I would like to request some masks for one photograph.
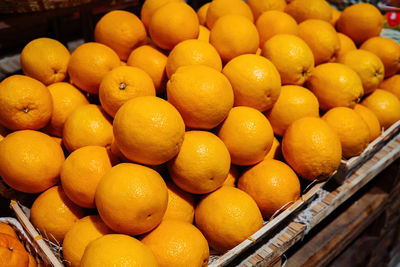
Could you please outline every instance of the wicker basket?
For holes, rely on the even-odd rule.
[[[63,8],[74,7],[92,2],[92,0],[0,0],[0,14],[10,14],[21,13],[36,12],[56,9]]]

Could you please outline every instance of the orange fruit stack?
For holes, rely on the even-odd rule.
[[[21,52],[22,75],[13,75],[0,82],[0,177],[11,187],[22,192],[39,194],[31,209],[31,221],[47,239],[63,244],[64,257],[74,266],[116,265],[130,261],[147,266],[202,266],[208,263],[210,249],[224,253],[255,233],[274,214],[288,207],[300,198],[301,184],[328,178],[337,170],[342,159],[358,156],[368,144],[400,119],[400,45],[390,39],[379,36],[382,29],[382,16],[377,8],[369,4],[355,4],[340,12],[334,9],[324,0],[213,0],[196,11],[182,0],[144,0],[140,15],[117,9],[106,13],[95,25],[94,42],[84,43],[71,52],[56,40],[46,38],[32,39]],[[19,254],[19,260],[26,262],[25,254],[16,249],[11,254]],[[0,235],[0,247],[13,242]],[[9,253],[0,259],[14,256]]]

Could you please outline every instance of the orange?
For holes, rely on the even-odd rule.
[[[156,92],[152,78],[143,70],[137,67],[127,66],[119,66],[107,73],[102,80],[99,89],[99,99],[101,104],[104,109],[110,116],[114,117],[119,108],[126,102],[131,99],[140,96],[155,96]]]
[[[140,68],[146,72],[152,78],[157,94],[161,94],[165,92],[165,88],[167,80],[166,71],[165,69],[167,60],[167,56],[154,47],[149,45],[145,45],[137,48],[133,50],[129,57],[127,61],[127,65]]]
[[[113,137],[113,128],[109,118],[101,107],[93,104],[79,106],[69,115],[64,125],[63,134],[63,143],[69,152],[71,152],[81,147],[90,145],[107,146],[111,144]]]
[[[77,107],[84,105],[89,104],[89,103],[84,94],[71,84],[63,82],[58,82],[52,84],[48,86],[52,99],[53,105],[53,110],[50,122],[46,127],[46,131],[54,136],[61,137],[62,135],[64,125],[67,118]]]
[[[264,111],[270,109],[276,101],[280,93],[281,85],[281,81],[279,73],[274,65],[267,59],[261,56],[251,54],[247,54],[236,57],[227,63],[223,69],[223,73],[229,80],[232,86],[234,94],[234,106],[247,106],[252,107],[260,111]]]
[[[121,266],[138,267],[142,266],[151,267],[157,267],[158,265],[155,257],[151,250],[141,242],[134,238],[127,235],[119,234],[107,234],[89,243],[85,250],[81,260],[80,267],[87,267],[110,266]]]
[[[8,135],[9,131],[9,130],[5,128],[5,127],[0,124],[0,141],[1,141]]]
[[[189,39],[194,39],[198,37],[199,31],[199,21],[196,13],[190,6],[183,2],[172,2],[167,4],[166,4],[156,10],[151,18],[149,26],[149,33],[154,43],[162,49],[171,50],[176,45],[182,41]]]
[[[148,30],[151,18],[155,11],[164,5],[165,5],[172,2],[184,2],[184,0],[145,0],[142,6],[140,16],[143,23]]]
[[[399,73],[388,78],[383,80],[383,81],[379,86],[379,88],[390,92],[397,96],[400,100],[400,77]]]
[[[299,36],[308,44],[312,51],[314,55],[315,65],[318,65],[322,63],[335,60],[336,54],[340,48],[340,43],[335,28],[328,22],[321,20],[314,19],[306,20],[299,24]]]
[[[259,45],[259,35],[256,26],[248,19],[239,15],[225,15],[216,22],[210,33],[210,43],[215,47],[222,58],[223,62],[227,62],[237,56],[244,54],[255,54]],[[235,0],[241,2],[240,0]]]
[[[168,101],[175,106],[181,115],[187,127],[198,129],[211,129],[215,127],[223,121],[232,107],[234,102],[234,96],[231,84],[227,78],[220,72],[210,67],[201,65],[190,65],[179,68],[171,77],[167,84],[167,91]]]
[[[276,137],[275,138],[274,136],[273,141],[271,148],[264,158],[264,160],[270,159],[274,159],[281,160],[282,158],[281,145],[279,141],[278,141]]]
[[[45,126],[49,121],[53,111],[52,98],[50,93],[46,86],[37,80],[23,75],[12,75],[5,79],[0,84],[0,123],[7,128],[13,130],[20,130],[29,129],[36,130]]]
[[[126,61],[132,50],[138,46],[145,44],[147,35],[146,30],[141,20],[134,14],[130,12],[122,10],[114,10],[106,13],[97,23],[94,30],[94,37],[96,42],[104,44],[113,49],[118,55],[121,60]]]
[[[0,233],[0,266],[24,267],[28,266],[29,262],[29,254],[25,250],[24,246],[19,240],[4,233]]]
[[[261,161],[261,162],[253,166],[244,172],[238,181],[238,188],[249,194],[254,200],[255,200],[264,218],[268,218],[274,214],[277,211],[281,209],[285,209],[295,202],[300,196],[300,182],[295,172],[286,164],[280,161],[272,159]]]
[[[240,0],[212,0],[208,8],[206,19],[206,24],[209,29],[212,29],[218,19],[226,15],[238,15],[248,19],[252,23],[254,20],[252,12],[250,8],[244,1]]]
[[[23,130],[8,134],[0,143],[0,175],[5,182],[14,189],[27,193],[40,193],[58,182],[60,170],[65,158],[61,146],[54,141],[50,136],[40,132],[29,130]]]
[[[400,100],[393,94],[387,91],[379,89],[376,89],[375,91],[364,99],[361,104],[365,106],[371,110],[377,117],[379,121],[382,128],[385,129],[389,128],[389,127],[400,119]]]
[[[262,55],[271,61],[275,65],[281,76],[282,84],[287,84],[302,85],[309,77],[314,67],[314,56],[312,51],[308,45],[300,38],[294,35],[284,34],[279,34],[272,37],[265,43],[262,49]]]
[[[199,20],[200,25],[206,25],[206,21],[208,9],[210,5],[210,2],[202,5],[196,12]]]
[[[220,139],[212,133],[204,131],[187,131],[182,146],[177,156],[169,163],[168,168],[170,175],[175,184],[185,191],[196,194],[204,194],[213,191],[222,185],[229,172],[231,162],[228,149]]]
[[[29,262],[28,267],[37,267],[38,265],[35,258],[30,254],[28,254],[29,260]]]
[[[159,267],[167,267],[171,266],[178,267],[188,267],[207,266],[209,258],[209,249],[207,241],[201,232],[196,227],[189,223],[180,221],[167,220],[162,222],[158,227],[144,237],[141,241],[151,249],[157,260]]]
[[[220,57],[218,53],[214,47],[210,44],[206,42],[194,39],[190,40],[186,40],[181,42],[174,47],[169,54],[166,66],[166,71],[169,78],[175,73],[178,68],[182,66],[193,65],[205,65],[213,68],[218,71],[222,71],[222,62]]]
[[[120,65],[120,60],[118,55],[109,47],[103,44],[92,42],[81,44],[71,55],[68,67],[68,73],[70,78],[70,82],[82,90],[92,94],[97,94],[99,86],[103,77],[107,72]]]
[[[337,33],[337,35],[339,39],[340,47],[338,51],[336,53],[336,61],[343,55],[349,51],[358,49],[353,41],[353,40],[346,35],[341,33]]]
[[[371,142],[381,135],[381,127],[379,121],[377,117],[371,110],[364,106],[360,104],[357,104],[353,109],[356,113],[362,117],[362,118],[367,124],[370,131],[370,137],[369,141]]]
[[[182,118],[178,111],[168,102],[160,98],[153,96],[145,96],[132,99],[127,102],[120,108],[115,117],[113,124],[113,129],[116,143],[122,154],[130,160],[144,164],[153,165],[159,165],[173,158],[178,152],[182,144],[184,136],[185,126]]]
[[[342,155],[347,158],[348,158],[360,155],[367,146],[369,142],[370,137],[370,133],[369,128],[367,124],[358,113],[349,108],[345,107],[337,107],[331,109],[327,112],[326,112],[322,118],[331,126],[338,135],[340,139],[342,147]]]
[[[63,44],[56,40],[48,38],[38,38],[31,41],[25,46],[21,52],[20,59],[21,67],[24,74],[40,81],[46,85],[52,84],[52,83],[64,81],[67,75],[67,68],[70,58],[70,54],[67,48]]]
[[[330,22],[335,28],[336,23],[340,16],[341,15],[341,11],[340,11],[337,9],[333,7],[331,7],[332,15],[332,17]]]
[[[282,87],[281,92],[277,101],[273,107],[266,113],[269,120],[276,135],[282,136],[291,123],[298,119],[305,117],[319,117],[319,104],[316,96],[307,89],[303,87],[294,85],[288,85]]]
[[[391,39],[383,37],[372,37],[364,42],[359,48],[372,52],[380,58],[384,65],[385,77],[391,76],[397,73],[400,68],[400,45],[395,41]]]
[[[346,65],[356,71],[360,78],[362,83],[365,95],[374,91],[379,85],[382,81],[384,77],[384,66],[381,60],[376,55],[371,52],[364,50],[352,50],[346,53],[339,58],[338,62]]]
[[[380,12],[378,8],[371,4],[367,3],[358,3],[347,7],[343,10],[339,18],[336,23],[336,28],[339,30],[337,31],[345,34],[351,38],[357,45],[362,43],[366,40],[372,37],[379,35],[383,27],[383,17]]]
[[[41,235],[52,242],[62,243],[65,235],[78,220],[84,216],[85,210],[79,207],[69,200],[60,186],[54,186],[39,195],[34,201],[30,211],[30,219],[32,223],[39,231]]]
[[[155,171],[150,168],[141,165],[130,163],[121,163],[113,167],[103,176],[98,185],[95,196],[96,206],[102,219],[108,227],[117,232],[132,235],[137,235],[145,233],[156,227],[161,221],[167,208],[168,196],[167,188],[165,183],[161,176]]]
[[[94,198],[97,186],[103,176],[112,166],[111,159],[107,152],[106,148],[99,146],[85,146],[73,151],[66,159],[62,166],[60,176],[61,181],[65,194],[77,205],[86,208],[95,208],[95,202]]]
[[[265,42],[269,40],[272,37],[278,34],[289,34],[298,35],[298,27],[297,23],[294,18],[287,14],[282,11],[274,10],[270,10],[272,11],[267,11],[262,13],[259,17],[256,22],[256,26],[259,34],[260,40],[260,47],[262,48]]]
[[[112,232],[104,223],[98,215],[90,215],[92,216],[87,216],[77,221],[66,234],[63,243],[63,249],[62,251],[64,259],[68,262],[70,267],[79,267],[81,259],[84,253],[85,249],[91,241],[95,240],[107,234],[111,234]]]
[[[202,41],[209,42],[210,34],[210,30],[204,26],[200,25],[199,28],[199,34],[197,39]]]
[[[271,125],[266,117],[259,111],[253,108],[242,106],[232,108],[226,119],[221,125],[218,131],[218,135],[225,144],[229,151],[231,158],[233,164],[246,166],[255,164],[263,159],[270,149],[273,141],[273,131]]]
[[[265,12],[273,10],[283,11],[285,9],[286,5],[286,1],[284,0],[249,0],[245,2],[248,4],[252,11],[255,19],[256,20]]]
[[[228,186],[224,186],[219,189],[205,196],[200,202],[196,208],[195,213],[195,219],[196,225],[206,238],[210,246],[218,252],[222,253],[236,246],[254,233],[263,226],[263,221],[261,213],[255,201],[245,192],[234,187]]]
[[[15,231],[10,225],[6,223],[0,222],[0,233],[9,235],[13,237],[18,239],[18,237]]]
[[[193,223],[194,215],[195,197],[191,194],[182,190],[175,185],[172,181],[167,181],[168,199],[168,204],[167,209],[163,218],[163,220],[177,220],[186,222]]]
[[[341,145],[339,137],[333,129],[323,120],[319,118],[306,117],[297,120],[290,125],[286,131],[282,141],[282,152],[285,160],[296,172],[300,176],[308,180],[321,180],[330,176],[339,166],[341,161],[342,153]]]
[[[332,18],[332,11],[330,6],[328,2],[324,0],[292,0],[286,7],[284,11],[293,17],[299,23],[309,19],[317,19],[326,21],[330,22]]]
[[[228,174],[223,184],[223,186],[230,186],[234,187],[236,186],[236,182],[239,177],[239,171],[238,167],[232,164],[231,165],[231,166]]]
[[[352,108],[359,102],[364,93],[361,80],[357,73],[349,67],[343,64],[337,63],[326,63],[320,65],[315,68],[307,83],[307,87],[315,94],[318,99],[321,109],[326,111],[331,108],[341,106]]]

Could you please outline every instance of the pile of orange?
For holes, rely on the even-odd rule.
[[[325,179],[336,171],[342,159],[357,156],[386,129],[400,119],[400,45],[390,39],[379,37],[383,20],[379,11],[371,4],[354,4],[341,12],[332,9],[325,0],[256,0],[214,0],[195,11],[182,0],[145,0],[140,18],[131,12],[118,10],[104,14],[95,27],[94,42],[81,44],[72,54],[58,41],[47,38],[34,39],[21,51],[21,64],[24,75],[13,75],[0,82],[0,175],[5,182],[16,190],[28,193],[41,193],[31,208],[31,220],[45,238],[63,245],[64,258],[74,266],[98,266],[104,263],[115,265],[127,262],[151,266],[206,266],[210,247],[221,253],[233,248],[261,228],[263,221],[296,201],[301,196],[300,177],[311,181]],[[97,214],[88,216],[88,209],[96,208]]]

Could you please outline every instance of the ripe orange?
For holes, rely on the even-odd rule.
[[[107,234],[89,243],[85,250],[81,260],[80,266],[83,267],[116,266],[136,266],[157,267],[158,265],[156,259],[150,249],[141,242],[131,236],[120,234]]]
[[[122,10],[114,10],[105,14],[97,23],[94,30],[94,37],[96,42],[104,44],[113,49],[118,55],[121,60],[126,61],[132,50],[138,46],[146,44],[146,30],[141,20],[134,14],[130,12]]]
[[[90,145],[107,146],[111,145],[113,138],[113,128],[109,118],[101,107],[101,106],[91,104],[78,107],[69,115],[64,125],[63,134],[63,143],[69,152],[71,152],[81,147]]]
[[[255,19],[256,20],[265,12],[273,10],[283,11],[285,9],[286,5],[286,1],[284,0],[247,0],[246,3],[248,4],[252,11]]]
[[[44,84],[30,77],[22,75],[12,75],[5,79],[0,84],[0,123],[7,128],[13,130],[23,130],[27,129],[36,130],[45,126],[49,121],[53,111],[52,98],[50,93]]]
[[[65,158],[61,146],[54,141],[50,136],[40,132],[29,130],[23,130],[8,134],[0,143],[0,175],[5,182],[14,189],[27,193],[39,193],[58,183],[60,170]]]
[[[61,186],[55,186],[50,188],[38,196],[31,207],[30,214],[30,218],[34,226],[38,229],[42,236],[53,242],[62,243],[65,235],[78,220],[84,216],[85,210],[77,206],[70,200],[66,196]]]
[[[367,146],[369,142],[370,137],[370,133],[369,128],[365,121],[355,111],[349,108],[345,107],[337,107],[331,109],[327,112],[326,112],[322,118],[331,126],[338,135],[341,142],[342,148],[342,155],[347,158],[348,158],[360,155]]]
[[[274,136],[273,141],[271,148],[264,158],[264,160],[271,159],[282,160],[281,144],[280,143],[276,137],[275,138]]]
[[[158,165],[166,162],[174,157],[178,152],[182,144],[184,136],[185,126],[182,118],[178,111],[168,102],[160,98],[153,96],[144,96],[132,99],[125,103],[119,110],[116,115],[113,123],[113,127],[116,144],[124,156],[130,160],[144,164],[153,165]]]
[[[261,56],[251,54],[247,54],[236,57],[227,63],[223,69],[223,73],[229,80],[232,86],[234,94],[234,106],[247,106],[252,107],[260,111],[264,111],[270,109],[276,101],[280,93],[281,81],[279,73],[274,65],[267,59]]]
[[[299,36],[308,44],[312,51],[314,56],[315,66],[325,62],[330,62],[335,60],[336,54],[340,48],[340,43],[335,29],[329,22],[321,20],[314,19],[306,20],[299,24],[298,28],[299,32]]]
[[[102,219],[108,227],[117,232],[132,235],[137,235],[145,233],[156,227],[161,221],[167,208],[168,198],[168,194],[166,184],[160,175],[155,171],[150,168],[141,165],[130,163],[121,163],[113,167],[103,176],[98,185],[95,196],[96,207]]]
[[[64,191],[68,197],[70,199],[79,206],[86,208],[95,208],[95,202],[94,198],[97,186],[103,176],[112,166],[112,161],[105,147],[97,146],[85,146],[73,151],[66,159],[62,166],[60,176],[61,181]]]
[[[309,19],[318,19],[330,22],[332,18],[332,11],[330,6],[328,2],[324,0],[292,0],[286,7],[284,11],[293,17],[299,23]]]
[[[164,5],[165,5],[172,2],[184,2],[184,0],[145,0],[142,6],[140,16],[143,23],[148,30],[151,18],[155,11]]]
[[[79,267],[81,259],[84,253],[85,248],[87,247],[90,242],[95,240],[107,234],[113,233],[104,223],[98,215],[90,215],[92,216],[87,216],[77,221],[66,234],[63,243],[63,249],[62,251],[64,259],[68,262],[70,267]]]
[[[309,46],[300,38],[294,35],[284,34],[278,34],[269,39],[264,45],[262,51],[262,55],[271,61],[275,65],[281,76],[282,84],[287,84],[302,85],[309,77],[314,67],[314,56]]]
[[[13,228],[13,226],[12,228],[9,224],[1,222],[0,223],[0,233],[9,235],[13,237],[18,239],[18,237],[16,233]]]
[[[166,67],[166,71],[169,78],[175,73],[178,68],[182,66],[193,65],[205,65],[213,68],[218,71],[222,71],[222,62],[220,57],[218,53],[214,47],[210,44],[206,42],[195,39],[187,40],[181,42],[174,47],[169,54],[167,61]]]
[[[229,152],[224,143],[216,136],[210,132],[202,131],[189,131],[186,132],[182,146],[176,157],[169,163],[168,168],[170,175],[175,184],[185,191],[196,194],[204,194],[213,191],[222,185],[229,172],[231,162]]]
[[[186,267],[207,266],[209,259],[209,249],[207,241],[201,232],[196,227],[189,223],[180,221],[170,220],[164,220],[158,227],[144,237],[141,241],[151,249],[157,260],[159,267],[168,267],[172,266],[177,267]]]
[[[366,40],[372,37],[379,35],[383,27],[383,17],[378,8],[371,4],[367,3],[358,3],[347,7],[343,10],[336,24],[337,31],[345,34],[351,38],[357,45],[362,43]]]
[[[246,166],[255,164],[263,159],[270,149],[273,141],[273,131],[271,125],[266,117],[259,111],[253,108],[242,106],[231,108],[231,110],[226,119],[221,125],[218,131],[218,135],[225,144],[229,151],[231,158],[233,164]]]
[[[339,39],[340,47],[338,51],[336,53],[336,61],[335,59],[336,63],[338,59],[342,56],[349,51],[356,50],[357,48],[354,42],[351,38],[346,35],[341,33],[337,33],[337,35]]]
[[[389,128],[391,125],[400,119],[400,100],[393,94],[387,91],[379,89],[376,89],[375,91],[364,99],[361,104],[372,110],[377,117],[379,121],[382,128],[385,129]]]
[[[197,39],[203,41],[210,43],[209,42],[210,34],[210,30],[204,26],[200,25],[199,28],[199,34]]]
[[[238,181],[238,188],[249,194],[256,202],[264,218],[268,218],[274,214],[278,210],[282,208],[286,209],[300,197],[300,183],[296,174],[289,166],[282,162],[274,159],[271,159],[262,161],[244,172]]]
[[[210,37],[210,42],[217,50],[222,58],[223,62],[227,62],[237,56],[244,54],[255,54],[259,45],[259,35],[256,26],[248,19],[239,15],[225,15],[217,21],[211,30]],[[240,0],[235,0],[241,2]]]
[[[320,65],[315,68],[307,83],[307,87],[315,94],[318,99],[321,109],[326,111],[331,108],[341,106],[353,108],[360,100],[364,93],[361,80],[357,73],[348,66],[338,63],[326,63]]]
[[[140,96],[155,96],[156,92],[152,78],[143,70],[137,67],[127,66],[119,66],[107,73],[102,80],[99,89],[99,99],[101,104],[104,109],[110,116],[114,117],[119,108],[126,102],[131,99]]]
[[[390,92],[397,96],[400,100],[400,76],[399,74],[395,74],[395,75],[383,80],[381,84],[380,83],[379,88]]]
[[[265,42],[269,40],[273,36],[280,34],[289,34],[298,35],[298,26],[296,20],[288,14],[281,11],[276,10],[267,11],[262,13],[259,17],[256,22],[256,26],[259,34],[260,40],[260,47],[262,48]]]
[[[222,122],[228,114],[233,105],[234,97],[232,87],[228,79],[221,73],[211,67],[200,65],[190,65],[179,68],[172,76],[167,85],[167,92],[168,100],[181,114],[186,126],[195,129],[212,129]]]
[[[228,175],[225,180],[223,184],[223,186],[229,186],[236,187],[236,183],[238,178],[239,178],[239,171],[238,167],[232,164],[231,165]]]
[[[200,25],[206,25],[206,20],[208,9],[210,5],[210,2],[204,4],[197,10],[196,14],[197,13]]]
[[[167,80],[166,69],[167,56],[154,47],[149,45],[145,45],[137,48],[133,50],[129,57],[127,61],[127,65],[140,68],[146,72],[152,78],[157,94],[161,94],[165,92],[165,88]]]
[[[183,2],[172,2],[164,5],[155,11],[151,18],[149,26],[149,33],[154,43],[162,49],[171,50],[176,45],[182,41],[189,39],[194,39],[198,37],[199,31],[199,21],[196,13],[190,6]]]
[[[341,145],[339,137],[333,129],[323,120],[319,118],[307,117],[296,120],[290,125],[286,131],[282,141],[282,151],[284,158],[289,165],[295,170],[297,174],[306,179],[311,181],[315,179],[320,180],[327,178],[339,167],[341,161],[342,153]]]
[[[331,7],[332,15],[332,17],[330,22],[335,28],[336,23],[340,16],[341,15],[341,11],[340,11],[337,9],[333,7]]]
[[[377,117],[371,110],[364,106],[360,104],[356,104],[354,108],[353,109],[356,113],[362,117],[367,124],[370,131],[370,137],[369,141],[371,142],[381,135],[381,127],[379,121]]]
[[[29,263],[29,255],[26,251],[22,243],[17,239],[6,234],[0,232],[0,266],[26,267]]]
[[[226,15],[238,15],[248,19],[252,23],[254,20],[252,12],[250,8],[244,1],[240,0],[212,0],[208,8],[206,19],[207,28],[212,29],[218,19]]]
[[[273,107],[266,113],[267,117],[271,124],[275,134],[282,136],[291,123],[300,118],[307,117],[319,117],[319,105],[318,100],[314,94],[307,89],[303,87],[294,85],[288,85],[281,88],[281,93],[277,101]]]
[[[46,127],[45,130],[49,133],[58,137],[61,137],[66,119],[77,107],[84,105],[89,104],[89,103],[84,94],[71,84],[63,82],[58,82],[52,84],[48,86],[53,101],[53,110],[50,122]]]
[[[120,66],[120,60],[117,54],[109,47],[103,44],[92,42],[81,44],[72,54],[68,66],[68,73],[70,78],[70,82],[82,90],[89,93],[94,94],[98,94],[98,88],[104,75],[109,71],[118,66]]]
[[[243,241],[262,227],[263,222],[261,213],[255,201],[245,192],[234,187],[228,186],[224,186],[205,196],[200,202],[196,208],[195,213],[195,219],[196,225],[206,238],[210,246],[217,251],[222,253],[234,247]]]
[[[194,215],[195,197],[191,194],[182,190],[175,185],[171,180],[166,182],[168,193],[168,204],[167,209],[163,218],[163,220],[178,220],[190,223],[193,223]]]
[[[393,75],[397,73],[400,68],[400,45],[395,41],[391,39],[383,37],[372,37],[364,42],[360,47],[360,48],[371,52],[378,56],[381,60],[384,65],[385,74],[385,78]]]
[[[25,46],[21,52],[20,59],[21,67],[25,75],[29,76],[38,80],[47,85],[57,82],[65,81],[67,74],[67,68],[70,57],[70,54],[68,50],[63,44],[56,40],[48,38],[38,38],[31,41]]]
[[[384,77],[384,66],[381,60],[374,54],[368,51],[359,49],[361,50],[352,50],[346,53],[339,58],[338,62],[346,65],[356,71],[360,78],[362,83],[365,95],[374,91],[379,85],[382,81]]]

